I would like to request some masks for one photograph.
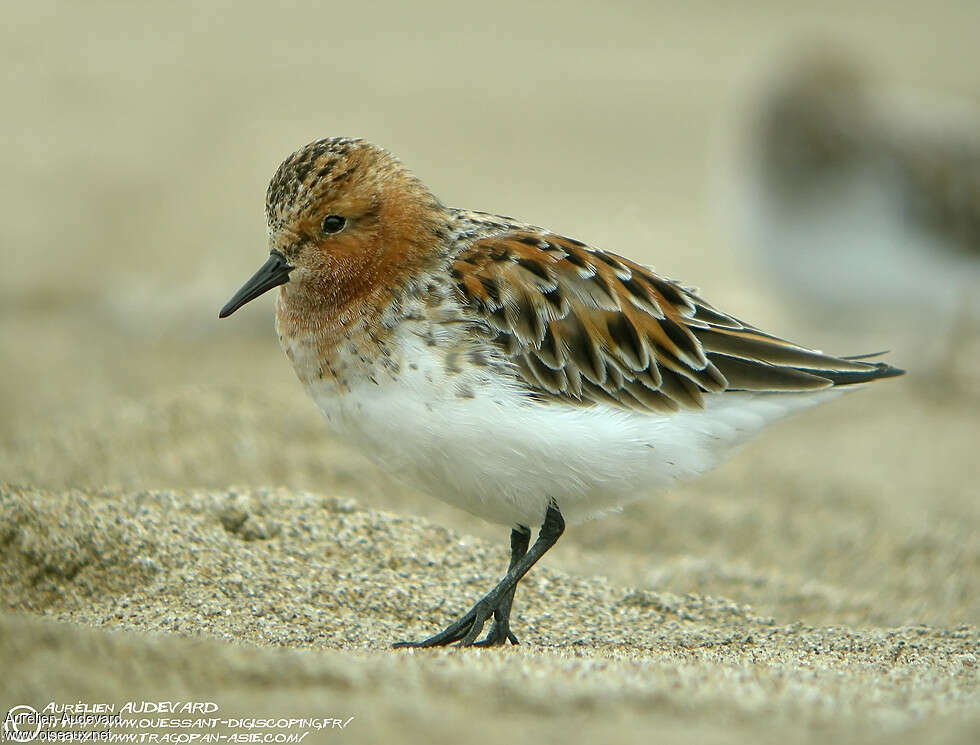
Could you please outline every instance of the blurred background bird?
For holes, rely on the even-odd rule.
[[[772,286],[796,311],[830,320],[845,333],[857,337],[874,332],[896,339],[911,369],[951,375],[976,367],[980,321],[980,108],[969,101],[926,90],[881,82],[857,54],[829,44],[805,46],[769,70],[757,93],[748,96],[737,138],[737,153],[727,171],[727,207],[741,241],[754,251]]]

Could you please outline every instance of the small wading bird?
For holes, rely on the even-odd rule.
[[[714,308],[691,290],[625,258],[508,217],[445,207],[389,152],[359,139],[333,138],[313,142],[284,160],[270,182],[266,204],[271,256],[219,312],[222,318],[278,285],[276,324],[281,345],[303,384],[335,430],[383,466],[426,491],[486,519],[512,526],[510,567],[502,580],[455,622],[428,639],[395,646],[494,645],[518,642],[509,625],[516,584],[564,532],[565,523],[595,516],[710,468],[768,422],[834,396],[841,388],[902,374],[887,364],[831,356],[776,338]],[[542,526],[533,545],[530,527]]]

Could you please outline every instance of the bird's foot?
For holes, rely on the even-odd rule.
[[[504,578],[466,613],[439,633],[420,642],[401,642],[394,644],[395,648],[419,648],[445,646],[456,643],[463,647],[476,646],[487,647],[504,645],[509,641],[515,645],[519,643],[516,637],[510,630],[509,620],[516,586],[528,571],[554,544],[564,531],[565,524],[557,504],[553,500],[548,507],[538,537],[533,546],[528,548],[530,532],[525,526],[518,526],[512,531],[511,540],[512,555],[508,571]],[[485,639],[476,640],[492,615],[495,620]]]
[[[447,646],[458,642],[459,646],[466,647],[470,646],[487,647],[504,645],[508,641],[515,645],[519,643],[516,637],[510,630],[509,622],[510,608],[513,596],[512,587],[509,592],[502,582],[479,601],[466,613],[442,631],[422,641],[407,641],[394,644],[394,648],[421,648],[441,646]],[[493,616],[494,622],[485,638],[477,640],[487,621]]]

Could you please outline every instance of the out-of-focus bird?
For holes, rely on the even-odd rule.
[[[816,49],[781,67],[744,123],[741,151],[729,173],[726,198],[734,209],[743,242],[758,250],[762,265],[772,272],[773,286],[792,299],[795,310],[837,317],[849,328],[900,324],[930,336],[952,335],[957,328],[973,328],[980,318],[980,108],[920,91],[902,91],[881,85],[838,49]]]

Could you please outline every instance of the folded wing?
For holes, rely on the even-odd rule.
[[[610,403],[630,409],[664,412],[703,407],[704,397],[730,391],[797,392],[865,382],[903,373],[890,365],[829,356],[765,333],[715,309],[694,292],[627,259],[552,233],[519,230],[476,240],[454,258],[452,273],[462,302],[495,333],[495,340],[536,396],[580,403]]]

